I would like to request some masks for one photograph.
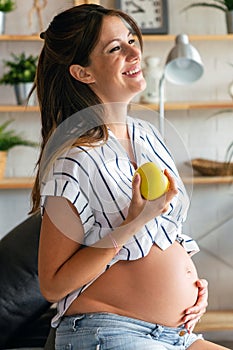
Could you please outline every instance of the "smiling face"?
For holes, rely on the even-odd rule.
[[[84,78],[83,82],[88,83],[90,87],[95,93],[104,103],[111,102],[124,102],[128,103],[138,93],[145,89],[146,84],[141,71],[141,51],[135,42],[135,40],[130,30],[128,29],[120,18],[116,16],[106,16],[103,20],[99,40],[90,56],[90,65],[83,67],[83,71],[79,73],[78,77]]]

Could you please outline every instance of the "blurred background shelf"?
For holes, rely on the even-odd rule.
[[[34,181],[34,178],[32,177],[11,177],[7,178],[7,177],[5,178],[0,180],[0,189],[31,189],[33,185]]]
[[[227,34],[217,35],[213,34],[215,35],[189,35],[190,42],[191,41],[220,41],[233,40],[233,34]],[[5,35],[0,35],[0,40],[3,41],[36,41],[43,42],[43,40],[38,36],[40,35],[27,35],[7,34],[9,35],[3,34]],[[143,40],[146,41],[174,41],[175,37],[175,35],[154,35],[146,34],[148,35],[143,35]]]
[[[2,34],[4,35],[0,35],[0,40],[3,41],[38,41],[42,42],[43,40],[38,36],[40,35],[12,35]]]
[[[216,34],[210,35],[194,35],[188,34],[190,41],[220,41],[233,40],[233,34],[229,34],[215,35]],[[176,35],[172,35],[168,34],[170,35],[143,35],[143,40],[146,41],[174,41]]]
[[[35,178],[31,177],[9,177],[0,180],[0,189],[31,189],[34,183]],[[233,183],[233,176],[225,176],[213,177],[197,176],[195,177],[184,177],[183,179],[184,183],[189,184],[220,184],[229,184]]]
[[[0,105],[0,112],[39,112],[39,107],[37,106],[30,106],[14,105]]]
[[[165,105],[165,111],[187,110],[210,109],[231,109],[231,107],[233,112],[233,101],[229,100],[231,101],[205,101],[171,102],[166,102]],[[39,106],[31,106],[9,105],[0,105],[0,112],[39,112]],[[140,106],[155,110],[159,110],[159,106],[158,104],[136,103]]]
[[[193,177],[184,177],[182,178],[184,183],[187,184],[225,184],[229,184],[233,183],[233,176],[195,176]]]
[[[175,102],[165,102],[165,103],[164,107],[166,111],[184,110],[188,110],[209,109],[231,109],[231,107],[233,111],[233,101],[229,100],[230,101],[195,101]],[[143,107],[143,105],[148,108],[159,110],[159,105],[157,104],[148,104],[144,103],[146,104],[141,104]]]

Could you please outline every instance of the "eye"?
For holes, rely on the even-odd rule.
[[[134,45],[135,43],[135,39],[130,39],[128,43],[131,45]]]
[[[120,45],[116,46],[109,51],[111,53],[116,52],[114,51],[118,51],[122,48],[119,46]]]

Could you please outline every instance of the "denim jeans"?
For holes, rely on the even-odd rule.
[[[56,331],[55,349],[58,350],[182,350],[186,349],[194,342],[198,339],[203,339],[202,335],[188,334],[183,326],[176,328],[167,327],[119,315],[107,313],[88,313],[63,318]]]

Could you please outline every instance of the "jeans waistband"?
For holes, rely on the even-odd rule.
[[[137,327],[141,332],[152,335],[155,339],[160,337],[161,333],[173,332],[181,336],[185,335],[187,331],[183,325],[176,327],[170,327],[158,324],[156,324],[141,320],[125,316],[115,314],[105,313],[91,313],[79,314],[71,316],[67,316],[63,317],[63,321],[69,322],[70,326],[75,330],[76,326],[78,323],[84,326],[87,324],[94,327],[99,325],[101,321],[102,327],[105,323],[108,327],[110,323],[113,327],[115,323],[117,326],[121,325],[129,329]]]

